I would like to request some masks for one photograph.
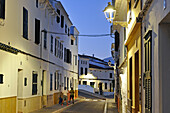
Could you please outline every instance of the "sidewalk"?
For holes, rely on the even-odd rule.
[[[115,99],[107,99],[107,113],[118,113],[118,108],[117,110],[116,104],[114,100]]]
[[[67,106],[65,102],[64,102],[63,106],[59,104],[56,104],[52,106],[43,108],[35,111],[29,113],[56,113],[71,106],[74,104],[70,104]],[[76,97],[75,101],[74,105],[75,104],[81,101],[83,99],[81,98],[77,98]]]

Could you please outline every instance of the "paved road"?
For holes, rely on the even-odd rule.
[[[62,113],[103,113],[104,109],[105,101],[103,100],[98,100],[86,99],[85,101],[81,102],[80,102],[77,104],[75,104],[69,108],[68,108],[61,112]]]

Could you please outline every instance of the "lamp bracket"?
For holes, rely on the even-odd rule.
[[[123,27],[127,27],[128,24],[127,21],[113,21],[113,23],[112,21],[113,25],[119,25]]]

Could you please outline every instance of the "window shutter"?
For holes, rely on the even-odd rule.
[[[64,17],[65,16],[61,15],[61,28],[65,27],[64,26]]]
[[[69,63],[69,56],[70,52],[68,48],[67,50],[67,63]]]
[[[0,18],[5,19],[5,0],[0,0]]]
[[[40,43],[40,20],[36,19],[35,20],[35,43],[38,44]]]
[[[28,13],[27,9],[23,8],[23,37],[27,39],[28,39]]]
[[[64,48],[64,62],[67,62],[67,50],[68,49]]]

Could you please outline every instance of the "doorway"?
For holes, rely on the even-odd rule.
[[[47,99],[45,95],[46,95],[46,77],[47,73],[46,70],[43,70],[42,73],[42,79],[41,83],[42,89],[42,100],[41,98],[42,102],[41,100],[42,104],[41,102],[42,107],[45,107],[47,104]]]
[[[137,113],[139,110],[139,52],[138,50],[135,54],[135,112]]]
[[[23,83],[24,85],[23,80],[23,69],[18,69],[18,73],[17,84],[17,98],[18,108],[18,112],[21,112],[22,111],[22,107],[18,105],[20,105],[22,104],[22,99],[21,99],[23,96]]]

